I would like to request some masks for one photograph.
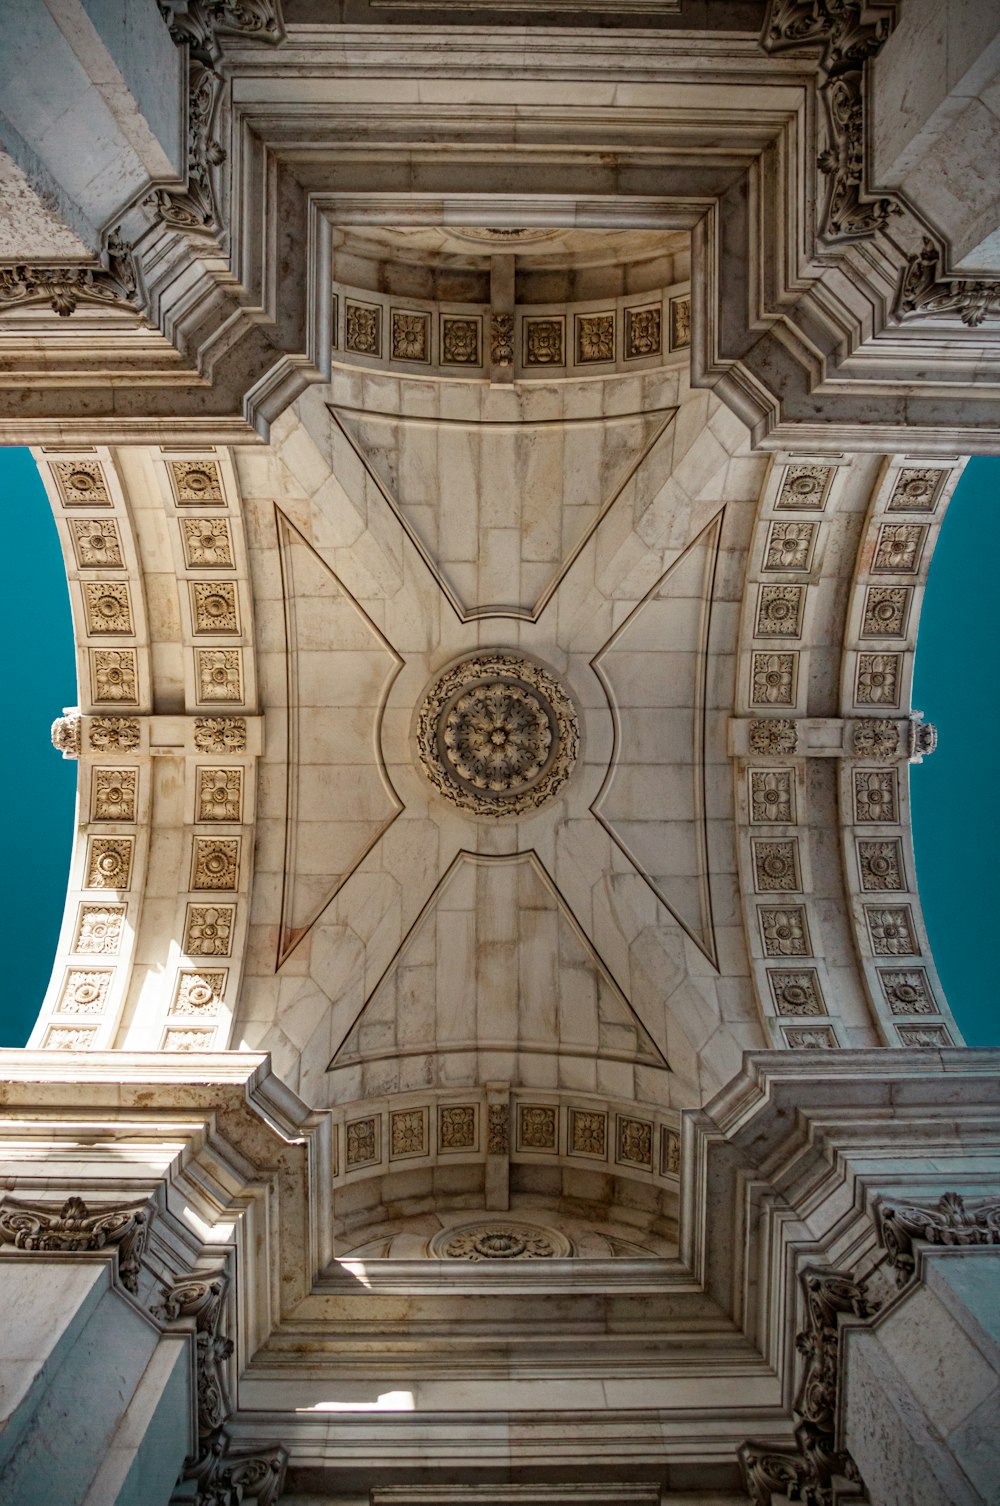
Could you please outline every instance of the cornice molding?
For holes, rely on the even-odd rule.
[[[694,1369],[733,1388],[722,1430],[707,1447],[713,1463],[733,1469],[740,1439],[767,1437],[751,1451],[782,1461],[783,1480],[823,1478],[847,1467],[829,1441],[832,1332],[846,1320],[864,1322],[875,1304],[848,1272],[868,1269],[877,1251],[868,1188],[900,1201],[931,1158],[952,1181],[974,1154],[977,1192],[1000,1159],[1000,1083],[995,1052],[870,1051],[758,1053],[748,1057],[741,1076],[704,1111],[685,1114],[683,1198],[688,1235],[659,1310],[657,1293],[643,1291],[641,1320],[622,1324],[599,1346],[589,1333],[569,1360],[582,1375],[610,1362],[619,1378],[639,1356],[646,1398],[643,1408],[590,1415],[574,1443],[583,1462],[609,1457],[654,1462],[661,1478],[690,1455],[690,1418],[681,1407],[666,1431],[657,1397],[685,1388]],[[301,1347],[318,1382],[400,1374],[400,1355],[386,1325],[398,1319],[399,1293],[370,1289],[341,1266],[334,1284],[322,1275],[331,1261],[329,1116],[312,1113],[271,1074],[266,1058],[236,1052],[200,1057],[195,1081],[188,1061],[161,1054],[0,1052],[6,1102],[0,1128],[5,1164],[21,1188],[64,1179],[64,1167],[80,1168],[80,1147],[101,1166],[114,1146],[117,1190],[161,1182],[157,1230],[141,1289],[158,1273],[160,1321],[206,1332],[206,1356],[218,1337],[237,1341],[229,1369],[253,1379],[253,1393],[192,1460],[185,1489],[196,1488],[207,1506],[214,1490],[242,1488],[244,1500],[274,1501],[286,1450],[332,1492],[350,1471],[369,1480],[374,1456],[386,1482],[412,1458],[412,1413],[345,1414],[332,1434],[327,1411],[281,1409],[289,1355]],[[498,1424],[503,1427],[504,1468],[530,1460],[538,1438],[511,1409],[462,1414],[442,1390],[442,1408],[426,1419],[426,1436],[452,1468],[467,1466],[473,1438],[481,1471],[494,1463]],[[468,1353],[481,1322],[527,1357],[538,1352],[538,1293],[518,1293],[519,1323],[504,1283],[476,1283],[479,1306],[455,1341]],[[469,1375],[440,1341],[411,1342],[441,1311],[432,1292],[416,1297],[404,1373],[459,1394]],[[796,1426],[809,1424],[803,1453],[786,1422],[793,1388],[789,1261],[816,1278],[804,1291],[807,1381],[795,1394]],[[649,1376],[650,1318],[674,1357],[674,1373]],[[233,1250],[225,1303],[216,1286],[220,1245]],[[702,1349],[692,1353],[690,1322],[697,1321]],[[551,1372],[551,1350],[539,1356]]]
[[[830,198],[851,234],[830,243],[816,235],[803,185],[816,169],[810,91],[817,85],[816,46],[785,28],[768,53],[748,39],[708,40],[697,60],[679,38],[597,34],[534,33],[530,53],[509,34],[412,29],[293,27],[279,50],[260,46],[280,39],[280,27],[222,32],[227,6],[170,7],[170,23],[189,52],[196,101],[189,187],[155,189],[120,219],[118,250],[133,259],[151,330],[139,331],[110,304],[88,320],[88,349],[69,354],[52,335],[52,318],[0,320],[10,395],[0,411],[0,435],[8,442],[149,442],[242,442],[260,432],[329,366],[329,303],[322,223],[360,193],[379,223],[434,223],[460,214],[529,225],[564,211],[579,224],[694,227],[694,256],[707,275],[692,291],[692,374],[698,385],[712,386],[751,427],[758,446],[954,453],[991,449],[998,441],[996,388],[981,379],[997,356],[995,335],[956,332],[955,308],[993,319],[995,284],[943,279],[918,250],[925,228],[913,215],[891,216],[891,232],[857,234],[854,200],[868,214],[857,159],[853,105],[831,179]],[[822,0],[821,13],[847,17],[830,52],[830,80],[853,78],[882,34],[852,0]],[[611,112],[592,103],[593,88],[617,80],[635,91],[678,83],[695,92],[681,130],[670,112],[639,98]],[[399,98],[398,78],[462,76],[469,103],[437,118]],[[384,186],[412,144],[441,146],[425,164],[422,194],[385,195]],[[503,197],[511,161],[522,148],[546,175],[545,193]],[[473,169],[450,149],[468,123],[474,128],[482,204],[454,176]],[[553,140],[553,109],[534,97],[547,72],[580,97],[558,108],[560,138]],[[620,137],[615,158],[634,191],[626,196],[602,176],[609,128]],[[503,104],[477,102],[477,79],[488,94],[500,77],[513,82]],[[720,87],[733,90],[733,109],[722,139],[716,106]],[[804,60],[776,55],[799,45],[814,49]],[[264,224],[282,227],[276,242],[260,243]],[[754,109],[752,91],[766,85],[767,109]],[[351,101],[339,98],[336,79],[351,79]],[[330,86],[322,107],[313,96],[320,78]],[[594,186],[585,200],[576,189],[582,172]],[[639,131],[643,152],[631,156],[626,144]],[[518,138],[510,141],[510,111],[517,108]]]

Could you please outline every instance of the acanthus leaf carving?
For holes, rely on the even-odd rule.
[[[232,1410],[226,1379],[226,1363],[235,1349],[231,1340],[222,1330],[229,1280],[224,1270],[211,1273],[194,1272],[177,1280],[165,1290],[162,1302],[151,1308],[154,1317],[167,1324],[193,1319],[196,1349],[198,1451],[185,1461],[174,1499],[195,1506],[238,1506],[242,1502],[256,1501],[261,1506],[273,1506],[282,1491],[288,1456],[286,1450],[277,1443],[256,1447],[233,1447],[225,1425]]]
[[[514,364],[514,341],[515,319],[513,314],[505,313],[493,313],[491,321],[491,360],[494,365],[505,368]]]
[[[130,257],[124,249],[124,244],[116,235],[114,245],[123,249],[111,257],[112,267],[71,265],[57,266],[33,266],[22,264],[0,267],[0,315],[8,309],[48,303],[52,311],[61,317],[70,317],[82,303],[117,307],[134,314],[138,313],[136,280]]]
[[[914,1275],[916,1263],[914,1247],[917,1240],[940,1246],[962,1247],[1000,1245],[1000,1199],[994,1197],[974,1200],[967,1203],[957,1192],[945,1192],[935,1206],[907,1204],[879,1197],[873,1208],[877,1231],[900,1286],[906,1285]]]
[[[820,235],[828,243],[869,237],[885,228],[891,215],[900,213],[900,206],[892,195],[869,196],[866,190],[865,63],[879,53],[891,30],[891,10],[885,6],[873,18],[872,7],[860,0],[771,0],[760,41],[766,52],[819,43],[823,45],[819,91],[826,109],[829,143],[818,159],[817,168],[829,179]]]
[[[807,1506],[833,1506],[834,1500],[844,1499],[839,1482],[857,1485],[859,1495],[864,1491],[856,1465],[847,1452],[837,1447],[836,1422],[839,1380],[839,1320],[842,1313],[864,1321],[874,1316],[879,1304],[868,1301],[864,1284],[835,1269],[809,1266],[800,1273],[800,1284],[805,1303],[807,1326],[796,1335],[796,1348],[805,1358],[805,1369],[792,1412],[798,1418],[794,1444],[778,1445],[747,1440],[738,1451],[747,1491],[755,1506],[769,1506],[776,1495]]]
[[[220,37],[229,34],[273,44],[284,41],[285,31],[278,0],[158,0],[160,12],[176,45],[188,45],[193,57],[207,66],[214,67],[221,59]]]
[[[238,1506],[242,1503],[256,1502],[258,1506],[274,1506],[282,1493],[288,1460],[287,1451],[278,1443],[261,1448],[232,1447],[228,1435],[223,1431],[195,1464],[185,1468],[180,1482],[193,1482],[196,1488],[193,1497],[186,1488],[171,1499],[181,1506]]]
[[[141,1258],[153,1213],[150,1203],[90,1206],[77,1196],[71,1196],[60,1206],[48,1203],[31,1203],[5,1197],[0,1204],[0,1242],[25,1251],[95,1252],[110,1247],[116,1249],[119,1276],[124,1287],[134,1295],[137,1291]]]
[[[205,65],[193,55],[189,67],[187,162],[187,187],[185,192],[179,193],[163,188],[155,188],[143,201],[145,206],[154,210],[166,225],[177,230],[213,233],[219,229],[218,211],[211,170],[225,163],[227,153],[212,132],[224,81],[211,65]]]
[[[199,1458],[223,1425],[232,1410],[226,1380],[226,1362],[233,1353],[233,1343],[221,1330],[228,1280],[223,1271],[202,1277],[196,1273],[178,1280],[165,1292],[163,1301],[151,1309],[155,1317],[166,1324],[193,1318],[195,1327]]]
[[[942,276],[941,251],[930,237],[924,235],[921,250],[909,257],[901,279],[894,310],[895,317],[901,322],[914,318],[956,316],[970,328],[978,327],[988,318],[1000,317],[1000,281],[949,278]]]
[[[491,1155],[509,1155],[510,1110],[507,1103],[489,1104],[488,1111],[487,1152]]]
[[[157,187],[143,201],[168,227],[185,232],[217,233],[221,227],[212,174],[228,157],[214,130],[225,79],[219,69],[222,57],[221,37],[235,35],[274,45],[284,41],[285,33],[278,0],[158,0],[160,12],[176,45],[188,49],[188,104],[187,185],[184,193]]]

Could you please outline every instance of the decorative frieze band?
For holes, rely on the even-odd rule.
[[[910,829],[908,763],[918,764],[936,748],[937,730],[917,711],[901,718],[909,703],[913,656],[925,580],[941,520],[961,469],[950,461],[914,466],[900,455],[885,462],[875,482],[860,540],[846,616],[841,678],[841,707],[850,728],[847,762],[840,769],[840,796],[845,876],[850,896],[849,908],[869,1002],[883,1041],[893,1045],[946,1045],[954,1042],[924,933],[918,898]]]
[[[486,304],[442,305],[429,301],[401,308],[392,296],[337,283],[332,294],[331,346],[340,361],[388,369],[437,371],[444,375],[488,376],[491,370],[513,368],[524,377],[545,376],[548,380],[573,375],[622,373],[686,359],[691,342],[691,293],[686,283],[610,300],[603,310],[589,303],[497,310]]]
[[[66,758],[106,758],[124,753],[139,756],[174,756],[208,753],[224,756],[255,757],[262,752],[264,719],[260,716],[216,717],[142,714],[129,717],[82,716],[78,708],[64,708],[63,715],[52,724],[52,744]]]
[[[452,1158],[486,1161],[488,1179],[490,1159],[543,1160],[579,1159],[593,1169],[596,1163],[626,1174],[674,1183],[680,1172],[680,1127],[676,1117],[651,1109],[586,1096],[554,1095],[548,1100],[508,1090],[505,1085],[487,1084],[483,1091],[467,1094],[440,1093],[422,1101],[409,1095],[405,1101],[347,1104],[337,1113],[335,1177],[368,1176],[394,1169],[399,1160],[445,1163]]]
[[[76,626],[82,708],[67,708],[53,727],[53,742],[64,757],[80,759],[80,824],[59,955],[32,1043],[63,1052],[128,1044],[142,1049],[207,1050],[225,1042],[240,974],[242,934],[248,920],[254,796],[253,759],[262,752],[263,719],[254,715],[256,688],[249,568],[235,470],[224,448],[164,450],[125,456],[99,446],[74,454],[62,448],[39,451],[37,458],[61,535]],[[148,922],[144,904],[155,759],[179,762],[158,820],[185,831],[176,877],[177,911],[173,925],[163,923],[160,905]],[[184,655],[184,712],[153,714],[154,649],[171,640],[178,618]],[[177,612],[150,622],[145,603],[145,580],[177,574]],[[138,948],[163,953],[164,989],[152,992],[131,965]],[[134,511],[157,505],[148,490],[153,476],[167,527],[144,539],[134,525]],[[228,962],[203,974],[198,964],[223,958]],[[143,1009],[125,1012],[141,988]],[[183,13],[186,26],[199,7]]]

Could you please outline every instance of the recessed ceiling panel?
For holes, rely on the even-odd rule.
[[[288,662],[288,771],[285,867],[278,963],[284,960],[402,808],[381,758],[378,730],[385,698],[403,661],[327,564],[279,510],[277,524],[281,555]]]
[[[591,661],[607,692],[615,724],[615,745],[609,771],[591,809],[658,896],[710,960],[716,964],[709,885],[705,817],[704,731],[705,686],[711,605],[721,524],[720,513],[663,575]]]
[[[544,404],[510,391],[482,392],[481,419],[404,415],[336,407],[330,410],[413,541],[462,621],[493,615],[536,620],[581,548],[663,433],[675,410],[664,406],[637,413],[577,415],[600,404],[600,392],[571,386],[547,389]]]
[[[666,1062],[533,850],[502,856],[486,856],[462,850],[448,868],[369,997],[330,1064],[332,1068],[401,1055],[496,1051],[607,1059],[665,1068]]]

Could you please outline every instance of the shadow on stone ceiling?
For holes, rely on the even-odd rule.
[[[281,967],[324,909],[403,808],[378,751],[378,724],[385,699],[404,661],[336,575],[280,510],[275,508],[283,581],[288,673],[288,776],[286,802],[284,879],[277,965]],[[324,813],[350,811],[350,819],[323,819]]]
[[[407,1055],[516,1051],[528,1054],[607,1059],[666,1069],[666,1060],[565,902],[540,858],[533,850],[495,857],[461,850],[442,877],[331,1060],[330,1069]]]
[[[711,611],[722,519],[720,512],[660,578],[591,661],[607,693],[614,720],[615,747],[606,777],[591,810],[711,963],[717,967],[708,866],[705,806],[705,696]]]
[[[482,393],[480,420],[356,410],[331,404],[330,413],[410,537],[461,621],[498,616],[536,621],[592,533],[631,482],[676,412],[676,407],[656,407],[646,411],[581,417],[570,411],[602,399],[602,393],[574,387],[565,393],[553,387],[544,394],[544,418],[530,415],[531,398],[508,391]]]

